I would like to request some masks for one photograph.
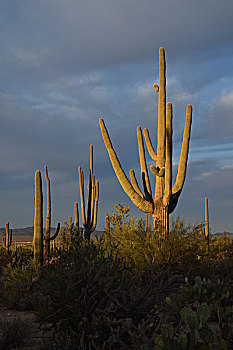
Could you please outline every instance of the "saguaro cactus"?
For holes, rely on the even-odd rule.
[[[74,224],[76,229],[79,230],[79,217],[78,204],[76,201],[74,204],[75,223]]]
[[[34,260],[43,265],[44,255],[45,255],[45,260],[48,261],[50,257],[50,241],[54,240],[57,236],[59,232],[60,228],[60,224],[59,222],[55,233],[50,237],[51,213],[51,203],[50,184],[50,180],[49,180],[47,167],[45,165],[45,174],[47,182],[47,210],[46,223],[46,227],[45,238],[43,232],[43,198],[42,185],[41,174],[39,170],[36,171],[35,176],[35,190],[34,205],[35,209],[34,226],[33,246],[34,254]],[[45,247],[45,254],[42,252]]]
[[[80,165],[78,169],[79,173],[80,196],[81,202],[82,221],[84,229],[84,235],[85,239],[90,240],[91,233],[95,230],[97,222],[98,198],[99,200],[99,183],[97,180],[95,185],[95,177],[93,173],[93,145],[90,145],[90,172],[89,179],[88,194],[87,211],[85,215],[85,211],[84,188],[84,175]]]
[[[105,218],[105,233],[110,234],[110,218],[108,214],[107,214]]]
[[[5,249],[6,249],[7,253],[9,253],[9,249],[12,244],[12,229],[9,228],[9,221],[6,225],[6,234],[4,238],[3,236],[3,242],[2,242]]]
[[[33,242],[34,256],[34,260],[42,265],[43,263],[43,200],[42,187],[42,183],[41,174],[39,170],[37,170],[35,174],[35,190],[34,205],[35,209],[34,222],[34,231]]]
[[[52,236],[50,235],[51,227],[51,199],[50,180],[48,174],[48,170],[46,165],[45,167],[45,174],[47,185],[47,207],[46,226],[45,235],[44,239],[45,247],[45,260],[48,261],[49,261],[50,257],[50,242],[56,239],[60,229],[60,224],[59,222],[55,232]]]
[[[144,135],[146,146],[151,157],[156,163],[156,167],[153,165],[150,167],[151,171],[156,177],[155,193],[153,199],[148,173],[143,139],[141,127],[137,127],[137,137],[144,195],[140,189],[133,170],[129,172],[131,183],[122,168],[111,142],[108,132],[104,123],[103,118],[99,120],[103,139],[116,175],[123,189],[130,198],[137,208],[144,212],[151,214],[153,218],[154,232],[158,229],[160,233],[164,234],[168,232],[169,214],[173,212],[176,206],[183,187],[186,173],[192,115],[192,106],[188,105],[186,111],[186,116],[182,147],[176,180],[172,188],[172,105],[169,101],[166,105],[166,85],[165,62],[165,53],[163,48],[159,48],[159,85],[154,85],[155,92],[158,92],[158,118],[157,141],[157,154],[154,149],[149,134],[148,129],[144,129]]]
[[[152,231],[151,218],[151,214],[146,213],[148,214],[146,214],[145,225],[145,232],[147,233],[151,233]]]
[[[209,198],[205,197],[205,236],[208,240],[209,238],[209,216],[208,203],[208,199]]]

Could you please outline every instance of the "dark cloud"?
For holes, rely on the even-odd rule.
[[[73,203],[78,197],[77,166],[81,164],[88,178],[89,144],[94,143],[94,163],[95,173],[100,182],[100,193],[99,228],[103,227],[105,214],[112,211],[115,204],[124,203],[131,206],[133,214],[145,217],[131,203],[121,188],[114,174],[100,134],[98,122],[99,116],[104,118],[117,153],[127,174],[132,167],[140,179],[136,134],[136,126],[148,127],[155,146],[157,127],[157,97],[152,85],[158,81],[158,48],[163,45],[166,49],[167,59],[167,98],[173,103],[174,117],[174,162],[178,163],[183,132],[186,104],[193,104],[193,119],[189,169],[183,193],[176,213],[185,215],[193,220],[200,220],[202,216],[203,196],[209,196],[212,210],[213,226],[229,230],[232,180],[232,135],[233,129],[231,112],[233,104],[232,84],[233,80],[232,49],[233,28],[232,23],[233,2],[227,0],[221,3],[211,0],[190,2],[182,0],[146,1],[121,0],[79,1],[75,0],[21,1],[9,0],[0,4],[0,43],[1,47],[0,62],[0,197],[0,220],[3,226],[9,219],[14,226],[32,225],[33,219],[33,208],[32,204],[34,173],[39,168],[43,173],[44,165],[48,166],[51,178],[53,195],[53,222],[68,220],[73,211]]]

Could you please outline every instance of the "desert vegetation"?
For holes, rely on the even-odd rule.
[[[158,237],[149,230],[145,231],[145,222],[130,215],[130,208],[123,205],[117,205],[114,212],[109,217],[105,235],[95,240],[86,240],[82,229],[77,229],[72,222],[63,226],[58,235],[59,243],[51,251],[50,260],[41,265],[39,261],[34,261],[31,248],[10,249],[9,254],[3,246],[1,250],[1,306],[8,310],[26,310],[35,312],[37,321],[48,337],[40,344],[40,348],[81,349],[232,349],[232,328],[233,244],[232,239],[225,237],[215,239],[210,235],[208,242],[199,225],[192,226],[183,219],[178,218],[170,224],[170,233],[166,238]],[[21,344],[30,340],[27,332],[23,338],[24,325],[18,321],[15,326],[19,331]],[[2,338],[5,342],[6,322],[2,320]],[[9,337],[9,342],[14,340]]]
[[[165,52],[162,47],[159,52],[159,86],[153,86],[159,94],[158,129],[158,145],[156,154],[151,142],[148,130],[144,131],[145,140],[150,156],[156,163],[156,167],[152,164],[151,171],[156,177],[155,193],[153,198],[147,167],[141,128],[137,128],[139,155],[144,193],[140,190],[133,169],[130,173],[131,183],[126,176],[115,153],[103,120],[100,120],[102,135],[114,169],[123,188],[134,204],[146,214],[144,220],[130,215],[130,207],[119,203],[106,215],[104,231],[100,237],[91,239],[97,224],[99,193],[99,182],[95,180],[93,169],[93,145],[90,146],[90,166],[87,203],[85,207],[84,190],[84,174],[79,166],[79,177],[81,212],[82,220],[79,220],[78,203],[74,203],[74,221],[70,217],[70,222],[58,223],[56,231],[51,235],[51,201],[50,180],[47,167],[44,167],[47,187],[46,227],[44,235],[43,222],[43,207],[44,203],[41,174],[38,169],[35,174],[34,219],[34,229],[33,246],[25,247],[14,245],[14,236],[8,222],[0,251],[1,306],[2,310],[0,324],[0,349],[26,348],[51,349],[104,349],[166,350],[221,349],[233,349],[233,239],[226,237],[214,238],[209,231],[208,198],[205,199],[205,219],[203,223],[190,224],[185,218],[178,217],[169,223],[169,214],[175,209],[183,187],[186,173],[192,113],[192,107],[188,104],[179,166],[175,183],[172,187],[172,105],[166,101]],[[44,335],[39,343],[33,343],[32,324],[28,321],[18,319],[8,320],[5,315],[10,310],[33,312],[36,317],[36,321]]]

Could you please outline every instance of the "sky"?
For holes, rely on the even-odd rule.
[[[172,215],[184,217],[193,224],[204,220],[204,197],[209,197],[209,211],[211,232],[233,231],[233,27],[232,22],[233,0],[218,1],[214,0],[143,0],[7,0],[0,3],[0,227],[4,227],[8,220],[13,228],[33,225],[34,215],[33,199],[34,195],[34,175],[36,170],[40,170],[43,178],[44,204],[46,208],[46,182],[44,176],[44,165],[48,166],[52,192],[52,225],[56,226],[58,222],[68,221],[73,214],[75,200],[80,204],[77,167],[81,165],[87,182],[89,167],[89,145],[94,145],[94,173],[100,184],[100,192],[97,229],[103,230],[105,215],[113,213],[116,203],[130,205],[132,215],[145,219],[145,214],[136,209],[121,187],[113,171],[101,136],[98,119],[103,117],[116,152],[126,173],[133,168],[140,179],[136,134],[137,125],[148,128],[155,148],[157,127],[157,96],[152,84],[158,84],[158,51],[161,46],[165,48],[167,71],[167,100],[173,103],[173,127],[174,143],[173,148],[174,182],[178,164],[187,103],[193,105],[193,117],[187,174],[183,190],[177,207]]]

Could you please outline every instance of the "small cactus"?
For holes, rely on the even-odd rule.
[[[76,229],[79,230],[79,217],[78,204],[79,203],[75,202],[74,207],[75,220],[74,224]]]
[[[106,234],[110,234],[110,219],[108,213],[105,218],[105,232]]]

